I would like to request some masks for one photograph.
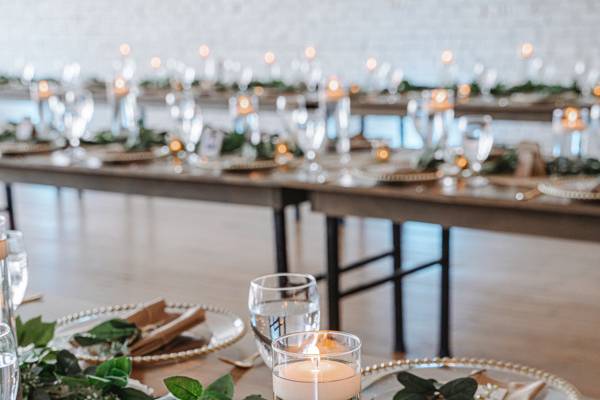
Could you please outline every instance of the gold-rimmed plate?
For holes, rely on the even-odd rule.
[[[408,168],[404,168],[390,163],[383,163],[356,168],[355,173],[358,177],[374,180],[381,183],[419,183],[432,182],[438,180],[442,177],[441,171],[420,171]]]
[[[396,378],[398,372],[407,371],[426,379],[434,379],[440,382],[445,382],[455,379],[465,377],[476,371],[485,370],[486,374],[490,377],[503,382],[519,382],[526,383],[540,381],[545,382],[545,387],[535,399],[552,400],[580,400],[583,396],[573,385],[564,379],[538,369],[512,363],[492,360],[469,358],[435,358],[431,359],[413,359],[393,361],[370,366],[363,369],[362,389],[361,399],[370,400],[392,400],[395,393],[403,388]]]
[[[600,177],[584,176],[586,177],[578,177],[560,178],[541,183],[538,186],[538,190],[542,193],[551,196],[562,198],[575,200],[596,201],[600,200]]]
[[[224,157],[218,160],[204,161],[199,162],[198,166],[201,168],[211,170],[218,170],[232,172],[247,172],[274,169],[289,164],[289,162],[281,162],[274,159],[258,160],[249,160],[242,157]]]
[[[0,144],[0,154],[3,156],[22,156],[27,155],[42,154],[51,152],[59,149],[62,147],[50,142],[37,143],[25,142],[8,142]]]
[[[232,345],[242,338],[245,333],[245,325],[241,318],[226,310],[214,306],[184,303],[168,303],[166,311],[172,313],[182,313],[191,308],[199,306],[206,311],[206,320],[202,323],[183,333],[182,337],[186,339],[180,348],[176,347],[167,351],[163,350],[149,355],[132,357],[132,361],[136,364],[157,364],[178,361],[203,355],[220,350]],[[69,315],[58,320],[55,337],[51,343],[53,347],[70,350],[80,360],[92,363],[99,363],[111,358],[111,355],[99,355],[91,353],[85,348],[71,346],[70,340],[74,334],[88,331],[93,327],[109,319],[122,317],[126,314],[143,306],[143,304],[130,304],[103,307],[89,310]]]

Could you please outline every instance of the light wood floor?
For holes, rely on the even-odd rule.
[[[23,307],[22,314],[28,317],[43,313],[48,319],[102,304],[144,301],[160,295],[172,300],[219,304],[246,317],[247,286],[250,279],[274,270],[271,212],[265,209],[88,192],[79,201],[76,191],[64,189],[59,197],[52,187],[19,185],[16,189],[18,222],[25,235],[30,258],[31,282],[29,292],[45,293],[45,303]],[[600,397],[597,379],[600,369],[600,245],[455,229],[452,243],[453,281],[453,347],[456,355],[504,359],[546,369],[570,379],[588,396]],[[391,287],[385,286],[345,301],[343,309],[344,329],[363,337],[365,353],[387,360],[391,355]],[[433,356],[437,350],[438,272],[434,269],[423,272],[407,281],[407,342],[410,356]],[[320,272],[325,268],[323,217],[303,209],[304,220],[297,226],[289,213],[290,260],[293,271]],[[384,221],[349,218],[345,226],[344,259],[350,260],[386,249],[390,242],[389,224]],[[438,227],[421,224],[407,224],[404,240],[409,265],[437,256],[439,240]],[[391,260],[383,260],[364,270],[354,272],[342,282],[347,285],[385,274],[391,267]]]

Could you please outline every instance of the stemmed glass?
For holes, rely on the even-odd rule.
[[[19,370],[16,344],[14,334],[6,323],[0,323],[0,400],[15,400],[17,397],[19,382]]]
[[[178,127],[178,135],[184,144],[185,149],[189,156],[188,160],[191,162],[195,161],[193,155],[195,155],[196,148],[201,136],[203,129],[203,119],[201,110],[195,100],[193,93],[188,90],[183,91],[177,91],[168,93],[165,98],[166,103],[169,108],[171,117],[175,120]]]
[[[91,92],[84,90],[68,90],[64,96],[63,134],[69,145],[69,151],[72,160],[81,160],[86,152],[80,147],[80,140],[87,131],[87,127],[92,118],[94,111],[94,102]]]
[[[24,244],[23,233],[19,231],[11,230],[6,232],[7,238],[8,255],[6,259],[10,278],[11,288],[11,293],[13,308],[16,309],[22,302],[27,288],[28,282],[27,255]]]
[[[444,147],[447,135],[454,120],[454,98],[452,90],[440,89],[436,89],[431,91],[423,91],[420,97],[410,100],[407,107],[408,115],[413,124],[415,129],[419,134],[423,143],[423,152],[430,151],[434,152]]]
[[[315,277],[306,274],[282,273],[263,276],[252,280],[250,286],[248,303],[251,316],[251,326],[254,334],[256,345],[266,365],[272,366],[272,353],[271,344],[273,340],[291,333],[319,330],[320,324],[319,296]]]
[[[482,98],[486,101],[492,101],[493,97],[491,93],[492,89],[496,86],[498,75],[497,70],[492,68],[487,67],[480,63],[477,63],[474,68],[475,80],[479,87],[482,95]]]
[[[491,130],[492,118],[488,115],[475,115],[471,116],[464,116],[458,119],[458,128],[462,135],[464,155],[468,161],[471,176],[466,183],[470,186],[475,187],[481,187],[488,184],[488,180],[480,175],[482,164],[488,157],[492,149],[494,138]]]

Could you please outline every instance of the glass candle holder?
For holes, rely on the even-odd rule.
[[[347,333],[332,331],[315,331],[295,333],[278,338],[272,343],[273,355],[273,383],[274,399],[279,400],[359,400],[361,387],[361,343],[358,337]]]
[[[229,111],[232,122],[233,131],[239,134],[243,134],[247,136],[248,140],[251,144],[256,145],[261,142],[261,135],[259,127],[259,118],[258,113],[259,101],[257,96],[248,94],[244,92],[241,92],[229,99]]]
[[[563,109],[555,109],[553,113],[553,119],[552,123],[553,131],[553,157],[563,157],[571,159],[581,158],[583,155],[583,151],[586,140],[586,135],[589,122],[589,110],[585,109],[580,109],[576,107],[567,107]]]

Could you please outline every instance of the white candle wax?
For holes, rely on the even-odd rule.
[[[360,375],[350,366],[340,362],[328,360],[307,360],[288,364],[277,367],[273,375],[273,390],[276,397],[285,400],[346,400],[351,399],[360,393]]]

